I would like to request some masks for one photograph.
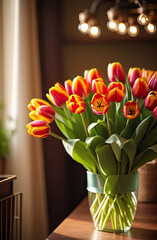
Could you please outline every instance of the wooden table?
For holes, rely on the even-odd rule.
[[[143,240],[147,239],[152,240],[157,240],[157,203],[138,203],[138,207],[135,219],[132,228],[129,232],[119,234],[103,232],[95,230],[89,211],[88,202],[87,198],[85,198],[71,214],[61,223],[58,227],[46,240],[105,240],[103,239],[110,240],[121,240],[126,239],[130,240],[134,239]]]

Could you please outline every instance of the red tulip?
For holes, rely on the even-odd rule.
[[[108,87],[108,94],[107,96],[109,101],[112,102],[121,102],[124,97],[125,93],[125,88],[123,83],[113,82],[109,84]]]
[[[29,123],[29,125],[28,123],[26,127],[28,128],[28,133],[33,136],[39,138],[45,138],[49,135],[50,131],[50,127],[49,124],[42,120],[37,120],[32,122]]]
[[[100,93],[98,93],[94,94],[94,95],[91,102],[91,107],[94,113],[95,113],[99,115],[105,114],[108,110],[110,106],[110,103],[107,97],[104,95]]]
[[[139,116],[140,112],[138,104],[134,101],[128,101],[123,107],[123,113],[125,117],[125,118],[129,119],[133,119]]]
[[[142,73],[141,69],[139,68],[135,68],[137,67],[133,68],[130,68],[128,74],[128,81],[130,82],[131,88],[133,86],[135,81],[136,81],[136,79],[141,77]]]
[[[47,123],[51,123],[54,119],[55,117],[55,113],[54,109],[50,106],[43,105],[43,106],[38,107],[36,110],[36,116],[40,119],[46,121]]]
[[[150,91],[145,100],[145,106],[148,110],[153,111],[153,110],[157,105],[157,91]]]
[[[107,87],[106,87],[104,82],[102,78],[98,78],[98,79],[92,81],[92,89],[94,93],[97,93],[98,92],[105,95],[107,94]]]
[[[71,95],[66,103],[67,106],[72,113],[76,113],[77,114],[82,113],[85,109],[85,103],[81,97],[78,95],[75,94]]]
[[[149,87],[152,91],[157,91],[157,70],[150,79],[148,83]]]
[[[157,117],[157,107],[155,107],[153,111],[153,114],[156,119]]]
[[[73,81],[72,86],[72,90],[73,94],[77,94],[78,95],[83,99],[84,99],[88,96],[90,92],[90,88],[89,84],[86,79],[80,76],[78,76],[74,78]]]
[[[90,70],[86,70],[85,69],[84,76],[90,85],[92,85],[92,81],[98,78],[101,78],[101,76],[99,72],[96,68],[94,68]]]
[[[154,75],[155,71],[142,69],[142,77],[146,77],[147,81],[148,83],[149,81],[153,75]]]
[[[56,83],[55,86],[49,89],[49,94],[46,94],[47,97],[52,103],[53,104],[58,107],[63,107],[66,103],[66,102],[68,99],[69,95],[67,91],[65,89],[60,83]]]
[[[72,95],[72,80],[69,79],[65,81],[64,84],[66,91],[70,94],[68,95]]]
[[[125,83],[125,76],[124,71],[122,66],[119,62],[116,62],[108,64],[107,72],[108,74],[108,78],[110,82],[116,82],[116,78],[121,82]]]
[[[136,79],[136,80],[133,86],[132,91],[132,92],[134,96],[135,97],[139,99],[140,98],[145,98],[149,92],[149,88],[148,86],[147,79],[144,77],[140,78]]]

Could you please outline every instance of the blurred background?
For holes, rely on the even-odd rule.
[[[95,15],[99,20],[101,28],[101,35],[97,38],[91,38],[86,34],[81,34],[78,29],[79,21],[79,14],[86,9],[90,9],[93,0],[22,0],[0,0],[0,94],[0,101],[3,102],[3,111],[2,116],[4,123],[8,129],[15,130],[10,140],[10,152],[5,158],[5,168],[4,173],[18,175],[15,184],[14,192],[23,191],[23,239],[45,239],[77,205],[86,195],[86,173],[82,166],[74,162],[66,153],[60,141],[49,137],[43,140],[33,138],[27,134],[26,125],[29,122],[27,105],[32,98],[41,98],[46,100],[46,94],[51,87],[57,82],[63,84],[66,79],[72,79],[78,75],[83,76],[84,70],[96,67],[99,71],[106,83],[108,83],[107,74],[107,64],[117,61],[121,63],[124,69],[126,76],[130,67],[137,67],[154,70],[157,70],[157,63],[156,59],[157,47],[157,33],[153,34],[149,34],[144,30],[143,26],[139,26],[139,33],[137,37],[132,37],[127,34],[122,35],[109,31],[106,26],[108,21],[107,12],[115,3],[115,1],[102,1],[97,8]],[[51,126],[54,132],[61,135],[54,122]],[[128,7],[129,1],[122,1]],[[154,3],[157,1],[148,1]]]

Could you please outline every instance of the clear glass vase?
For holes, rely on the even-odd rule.
[[[135,215],[137,207],[137,191],[124,193],[122,194],[110,195],[112,194],[95,193],[88,191],[88,198],[90,210],[91,215],[96,229],[98,230],[112,232],[124,232],[129,231],[133,222]]]

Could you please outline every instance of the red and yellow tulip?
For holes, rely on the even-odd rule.
[[[27,125],[28,133],[33,136],[39,138],[45,138],[49,135],[50,131],[50,127],[48,123],[42,120],[35,120],[37,121],[33,121],[28,124]]]
[[[102,78],[98,78],[98,79],[92,81],[92,89],[94,93],[98,93],[98,92],[105,95],[107,94],[107,88]]]
[[[108,87],[108,94],[107,96],[109,101],[112,102],[121,102],[124,97],[125,93],[125,88],[123,83],[113,82],[111,82]]]
[[[157,70],[152,76],[149,81],[148,83],[149,87],[152,91],[157,91]]]
[[[67,91],[65,89],[61,84],[57,82],[53,88],[52,86],[49,90],[49,94],[46,94],[47,98],[52,102],[52,104],[58,107],[63,107],[66,103],[66,102],[68,99],[69,95]]]
[[[122,66],[119,62],[116,62],[108,64],[107,72],[108,74],[108,78],[110,82],[116,82],[116,78],[121,82],[125,83],[125,76],[124,71]]]
[[[157,105],[157,91],[150,91],[145,100],[145,106],[148,110],[153,111],[154,109]]]
[[[69,95],[72,95],[72,80],[69,79],[65,81],[64,84],[65,88]]]
[[[55,117],[55,112],[53,108],[50,106],[45,105],[38,107],[36,110],[36,116],[40,119],[46,121],[47,123],[51,123],[54,119]]]
[[[29,102],[28,107],[28,109],[31,111],[35,111],[37,107],[44,105],[51,106],[49,103],[44,100],[36,98],[34,98]]]
[[[92,99],[91,103],[91,107],[94,113],[98,114],[99,115],[105,114],[108,110],[110,106],[110,103],[107,97],[104,95],[100,93],[95,93]]]
[[[136,80],[133,86],[132,91],[132,92],[134,96],[135,97],[139,99],[140,98],[145,98],[149,92],[150,91],[148,86],[147,79],[144,77],[140,78],[136,79]]]
[[[101,78],[101,76],[98,70],[96,69],[98,68],[93,68],[89,70],[85,70],[84,75],[85,79],[87,80],[90,85],[92,85],[92,81],[98,78]]]
[[[139,116],[140,112],[138,104],[134,101],[128,101],[123,107],[123,113],[125,117],[125,118],[129,119],[133,119]]]
[[[142,69],[142,77],[146,77],[147,81],[148,83],[149,81],[155,72],[156,71],[150,70]]]
[[[72,84],[72,90],[73,94],[77,94],[78,95],[83,99],[84,99],[89,95],[90,91],[90,87],[88,81],[84,78],[80,76],[78,76],[74,78]]]
[[[134,83],[135,82],[137,78],[141,78],[142,74],[142,72],[140,68],[134,67],[136,68],[130,68],[128,72],[128,80],[130,83],[131,87],[133,87]]]
[[[74,95],[71,95],[66,103],[67,106],[72,113],[76,113],[77,114],[82,113],[85,109],[85,103],[82,98],[78,95],[76,94],[72,94]]]

